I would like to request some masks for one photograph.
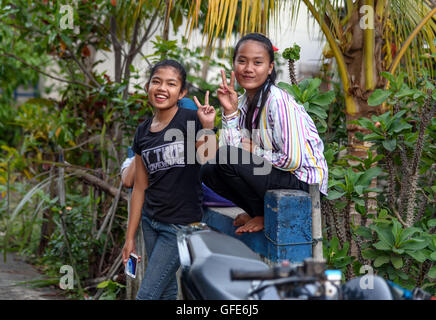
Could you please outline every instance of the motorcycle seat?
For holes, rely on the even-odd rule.
[[[190,272],[190,276],[197,289],[204,298],[208,300],[236,300],[246,299],[251,287],[251,281],[232,281],[230,278],[230,269],[237,269],[251,271],[267,270],[269,266],[261,260],[257,254],[240,241],[227,235],[210,230],[205,230],[197,233],[190,236],[188,244],[192,262]]]

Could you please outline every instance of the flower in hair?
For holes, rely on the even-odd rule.
[[[272,46],[274,52],[279,51],[279,49],[273,45]]]

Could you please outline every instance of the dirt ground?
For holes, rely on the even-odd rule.
[[[2,253],[0,257],[0,300],[63,300],[65,299],[62,295],[62,290],[51,287],[34,288],[29,284],[18,284],[19,282],[46,279],[33,266],[25,262],[24,259],[13,253],[8,253],[6,264],[4,261]]]

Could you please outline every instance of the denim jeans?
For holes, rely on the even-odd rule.
[[[142,226],[145,245],[148,261],[144,277],[136,297],[137,300],[176,300],[178,291],[176,273],[180,265],[178,251],[176,234],[180,227],[180,225],[162,223],[150,218],[143,212],[142,217]]]

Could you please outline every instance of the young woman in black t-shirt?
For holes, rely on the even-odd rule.
[[[139,125],[135,134],[133,148],[135,155],[135,177],[131,200],[130,213],[125,244],[123,250],[123,261],[125,266],[131,253],[135,253],[134,237],[141,218],[148,261],[145,274],[136,298],[141,299],[177,299],[177,289],[176,272],[179,266],[176,234],[180,226],[202,220],[202,193],[200,177],[200,164],[197,160],[196,149],[206,142],[202,149],[216,150],[216,138],[213,130],[216,110],[208,104],[208,91],[206,95],[205,105],[197,104],[200,110],[196,111],[179,108],[176,103],[187,94],[186,83],[186,72],[180,64],[173,60],[165,60],[158,63],[152,68],[150,78],[145,88],[148,93],[148,103],[154,108],[154,116]],[[214,152],[209,152],[209,157],[199,154],[199,160],[203,162],[214,156]],[[211,129],[205,133],[196,141],[197,133],[203,129]]]

